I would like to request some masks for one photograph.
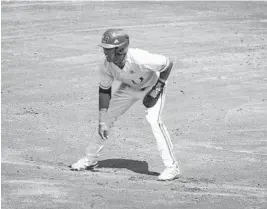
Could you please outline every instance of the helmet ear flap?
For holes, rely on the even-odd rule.
[[[115,48],[115,54],[118,55],[122,55],[126,53],[128,49],[129,43],[129,41],[120,46]]]
[[[122,55],[124,50],[124,48],[120,48],[116,47],[115,50],[116,55]]]

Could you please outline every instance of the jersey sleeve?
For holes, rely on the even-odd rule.
[[[104,63],[104,64],[100,66],[100,79],[99,86],[103,89],[107,89],[111,87],[114,79],[111,73],[109,72],[108,71],[107,66],[106,68],[106,63]]]
[[[134,52],[134,58],[136,61],[138,63],[143,67],[147,69],[152,71],[161,72],[165,71],[169,64],[169,58],[168,58],[165,56],[157,54],[154,54],[144,50],[136,50],[138,51]]]

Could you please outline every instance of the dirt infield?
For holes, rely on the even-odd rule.
[[[267,208],[267,37],[267,2],[239,2],[98,2],[2,2],[2,79],[1,88],[2,140],[2,209],[30,209],[34,208],[51,209],[89,209],[162,209],[177,208],[188,209],[250,209]],[[120,118],[102,154],[99,167],[96,172],[71,172],[67,166],[83,156],[87,142],[92,136],[97,126],[98,110],[98,65],[103,59],[102,51],[97,46],[105,29],[111,27],[119,27],[127,29],[131,38],[131,47],[138,47],[173,58],[176,62],[175,67],[170,76],[164,115],[164,120],[171,134],[182,173],[180,178],[172,182],[157,182],[157,176],[164,168],[158,153],[154,139],[144,116],[144,108],[139,101],[130,111]]]

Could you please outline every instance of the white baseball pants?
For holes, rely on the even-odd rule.
[[[162,121],[161,115],[164,107],[166,91],[166,87],[165,86],[163,93],[160,97],[155,106],[151,108],[146,108],[146,118],[151,127],[153,133],[156,140],[158,149],[161,157],[165,166],[170,167],[178,164],[177,163],[173,150],[173,147],[171,139],[169,134],[165,126]],[[123,114],[137,101],[144,98],[145,94],[151,89],[149,88],[143,91],[134,89],[124,84],[121,84],[117,91],[113,94],[108,111],[108,123],[109,127],[112,127],[114,122]],[[100,152],[104,146],[105,141],[99,136],[95,136],[90,140],[86,151],[86,155],[90,161],[97,161]]]

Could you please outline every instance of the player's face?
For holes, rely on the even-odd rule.
[[[115,57],[115,48],[110,49],[104,48],[103,48],[105,56],[106,56],[106,60],[109,62],[113,62]]]

